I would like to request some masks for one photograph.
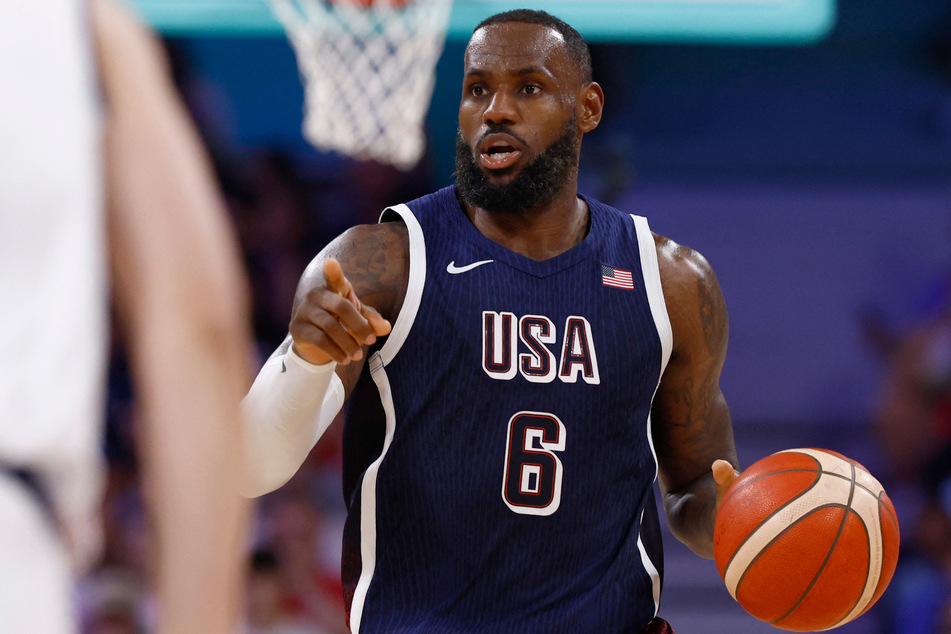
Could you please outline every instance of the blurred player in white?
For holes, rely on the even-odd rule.
[[[237,620],[240,563],[248,509],[236,493],[239,401],[249,383],[250,337],[245,284],[238,253],[202,147],[169,78],[161,47],[154,36],[111,0],[32,0],[0,3],[0,359],[0,632],[75,632],[71,599],[73,578],[95,561],[100,545],[99,509],[104,468],[100,455],[110,289],[130,354],[144,424],[139,442],[157,555],[153,582],[159,602],[159,632],[231,632]]]

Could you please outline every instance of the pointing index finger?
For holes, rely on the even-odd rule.
[[[361,314],[369,323],[373,331],[366,343],[373,343],[376,337],[388,334],[392,328],[390,322],[381,316],[373,307],[363,304],[356,295],[350,282],[344,274],[339,261],[333,258],[328,258],[324,263],[324,276],[328,289],[348,300]]]
[[[335,258],[328,258],[324,263],[324,277],[329,289],[352,302],[360,310],[360,305],[359,301],[355,301],[356,297],[351,284],[344,274],[340,264]]]

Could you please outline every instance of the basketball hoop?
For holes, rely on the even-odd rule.
[[[305,137],[318,149],[337,152],[359,159],[371,159],[389,163],[403,170],[412,169],[426,149],[423,123],[435,82],[435,67],[443,48],[452,0],[270,0],[275,14],[284,27],[296,55],[305,90],[306,111],[303,127]]]

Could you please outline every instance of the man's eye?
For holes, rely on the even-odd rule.
[[[485,89],[481,86],[472,86],[470,90],[471,95],[477,97],[481,96],[485,94]]]
[[[524,92],[527,94],[535,94],[540,91],[540,88],[536,85],[526,85],[524,88]]]

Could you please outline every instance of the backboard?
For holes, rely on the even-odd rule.
[[[488,15],[514,8],[535,8],[551,12],[574,26],[591,42],[717,42],[741,44],[790,44],[815,42],[825,36],[834,26],[836,9],[835,0],[486,0],[455,0],[448,31],[449,39],[467,39],[476,24]],[[283,35],[283,30],[272,14],[266,0],[132,0],[144,16],[158,30],[170,35]]]

